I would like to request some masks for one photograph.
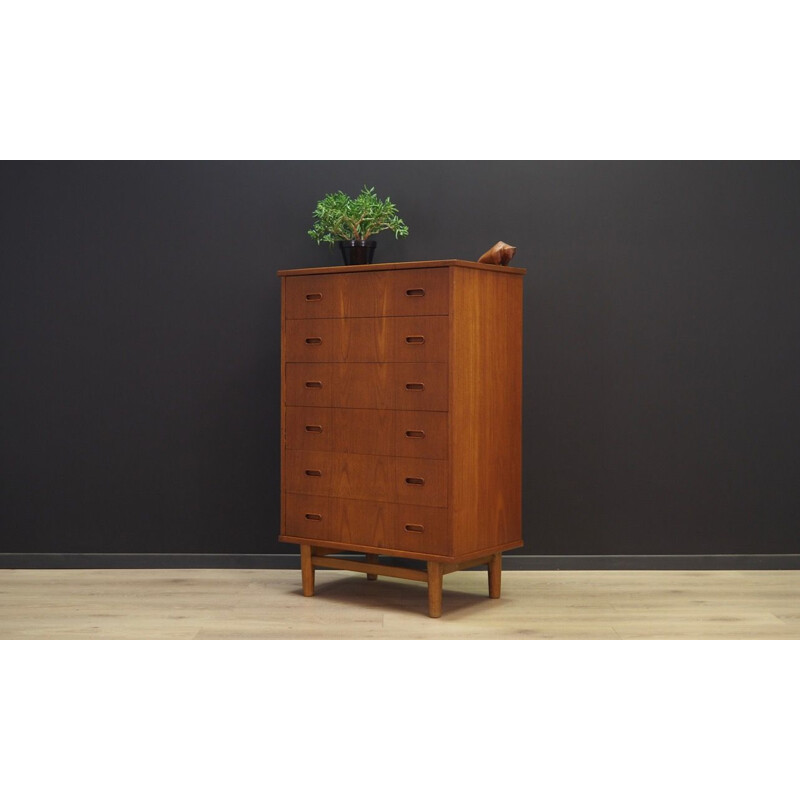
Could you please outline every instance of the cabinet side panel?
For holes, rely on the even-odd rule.
[[[453,291],[451,357],[451,518],[456,556],[495,547],[502,549],[521,545],[522,305],[522,279],[518,276],[454,267],[453,271]]]
[[[280,461],[281,487],[280,520],[279,535],[284,536],[286,531],[285,520],[286,509],[285,474],[286,430],[286,383],[285,379],[286,345],[286,278],[281,276],[281,363],[280,367],[281,399]]]

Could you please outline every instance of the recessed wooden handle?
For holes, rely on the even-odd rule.
[[[305,299],[307,302],[322,301],[322,293],[317,292],[313,293],[306,294]]]
[[[425,432],[421,430],[407,430],[404,435],[408,438],[412,438],[421,439],[425,438]]]
[[[309,520],[313,520],[318,521],[322,519],[322,515],[317,513],[307,513],[306,515],[305,513],[305,518]]]
[[[405,480],[406,484],[412,485],[425,486],[425,479],[417,477],[406,477]]]
[[[412,297],[420,297],[425,296],[425,288],[412,288],[406,290],[405,295]]]
[[[322,341],[321,337],[310,337],[305,339],[305,345],[321,345]]]
[[[319,470],[315,470],[311,469],[313,470],[305,470],[305,474],[306,476],[315,477],[321,477],[321,471]]]
[[[405,340],[407,344],[412,345],[423,345],[425,342],[425,337],[420,335],[416,335],[414,336],[407,336]]]
[[[306,381],[305,384],[305,388],[310,389],[322,389],[322,381]]]
[[[404,388],[409,391],[424,391],[424,383],[407,383]]]
[[[307,432],[316,433],[322,433],[324,428],[320,425],[308,425],[304,427]]]
[[[424,526],[417,524],[404,524],[404,530],[408,532],[413,532],[420,533],[424,532]]]

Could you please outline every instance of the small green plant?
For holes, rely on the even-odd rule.
[[[308,234],[318,244],[326,242],[332,246],[336,241],[365,240],[370,236],[385,230],[393,230],[396,238],[405,237],[409,232],[408,226],[397,216],[397,209],[388,196],[383,202],[376,196],[374,188],[364,187],[359,195],[353,199],[341,190],[327,195],[319,201],[313,213],[316,222]]]

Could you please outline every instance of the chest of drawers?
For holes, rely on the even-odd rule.
[[[500,597],[501,552],[521,546],[522,278],[526,270],[454,260],[279,271],[282,282],[282,500],[280,541],[300,544],[303,594],[313,596],[315,568],[324,567],[362,571],[372,580],[382,575],[427,582],[430,617],[441,615],[443,574],[485,563],[488,568],[490,597]],[[424,561],[418,570],[381,562],[381,555]],[[341,552],[364,554],[364,560],[336,557]]]

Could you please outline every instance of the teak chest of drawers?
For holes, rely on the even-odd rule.
[[[455,260],[279,271],[282,281],[282,500],[280,541],[300,544],[303,594],[313,596],[315,567],[328,567],[427,582],[430,617],[441,616],[442,575],[473,566],[488,564],[490,598],[500,596],[501,552],[521,546],[522,278],[526,270]],[[425,561],[425,569],[410,569],[380,562],[381,554]],[[342,551],[366,554],[364,560],[332,557]]]

